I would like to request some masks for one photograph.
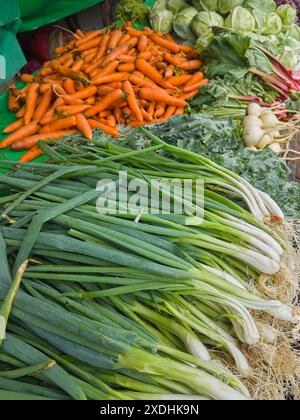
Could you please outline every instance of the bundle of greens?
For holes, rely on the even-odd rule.
[[[116,8],[116,18],[124,23],[131,22],[143,22],[147,18],[148,14],[148,8],[145,4],[143,0],[120,0]]]
[[[257,345],[261,336],[273,343],[276,339],[276,330],[268,323],[256,322],[255,313],[262,311],[277,319],[288,322],[293,320],[293,307],[262,295],[256,287],[260,273],[278,274],[286,243],[259,219],[261,212],[280,211],[272,200],[239,177],[199,155],[165,143],[150,131],[140,128],[152,145],[144,149],[133,150],[115,144],[102,134],[92,142],[80,139],[41,145],[53,163],[22,164],[28,170],[18,169],[0,177],[0,183],[11,190],[11,194],[1,199],[2,219],[0,226],[0,293],[1,309],[8,334],[0,348],[0,397],[48,398],[59,399],[249,399],[249,393],[239,379],[230,372],[224,362],[249,375],[252,369],[239,344]],[[176,189],[161,194],[155,215],[141,206],[138,212],[123,211],[128,202],[118,174],[127,171],[129,181],[139,180],[149,185],[154,178],[169,181],[179,177],[189,180],[194,187],[200,178],[205,183],[204,220],[189,214],[198,205],[193,194],[184,200],[187,213],[177,214],[173,208],[180,198]],[[117,187],[118,194],[110,196],[111,201],[115,200],[120,212],[110,215],[99,199],[104,192],[97,187],[100,180],[108,188]],[[229,198],[233,195],[243,199],[251,211],[246,211]],[[170,198],[172,212],[162,213],[165,196]],[[134,199],[134,190],[128,189],[129,198]],[[228,198],[216,192],[221,190]]]

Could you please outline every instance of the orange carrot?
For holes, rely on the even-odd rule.
[[[87,105],[91,105],[91,106],[95,105],[96,101],[96,97],[94,96],[92,96],[88,98],[85,100],[85,102]]]
[[[179,67],[183,70],[188,71],[198,70],[202,65],[202,62],[199,60],[192,60],[188,61],[181,63]]]
[[[186,61],[187,61],[185,57],[182,57],[174,56],[170,53],[166,52],[164,56],[165,60],[169,63],[177,67],[179,67]]]
[[[67,94],[71,95],[76,92],[75,85],[75,83],[73,79],[68,78],[63,81],[63,87],[67,93]]]
[[[118,61],[121,63],[134,63],[135,59],[133,56],[124,54],[122,54],[118,56]]]
[[[17,141],[22,140],[22,139],[35,134],[39,131],[41,126],[35,121],[27,125],[26,125],[21,128],[13,133],[0,143],[0,149],[2,149],[6,148],[10,146]]]
[[[147,111],[151,117],[151,118],[153,117],[156,105],[157,104],[153,101],[151,101]]]
[[[136,38],[131,38],[128,42],[128,43],[121,45],[118,47],[114,49],[104,58],[103,65],[105,65],[114,60],[118,58],[118,56],[122,54],[126,54],[131,48],[135,47],[138,41],[138,38],[134,37]]]
[[[3,133],[8,134],[10,134],[22,128],[24,124],[24,119],[22,118],[12,123],[6,127],[3,131]]]
[[[72,70],[76,72],[80,71],[82,68],[84,64],[84,60],[80,58],[78,59],[77,59],[72,67]]]
[[[175,113],[175,115],[180,115],[184,114],[184,108],[182,107],[178,107]]]
[[[152,116],[144,109],[142,107],[141,111],[143,118],[143,120],[141,121],[142,120],[138,120],[138,121],[143,122],[144,118],[146,121],[150,121],[152,120]]]
[[[174,106],[168,106],[164,115],[163,116],[164,119],[168,119],[172,117],[174,115],[176,111],[176,107]]]
[[[72,116],[83,112],[87,110],[91,106],[84,104],[82,105],[63,105],[58,107],[56,111],[57,111],[57,113],[67,117],[68,116]]]
[[[154,115],[155,118],[159,118],[163,115],[164,115],[166,107],[166,105],[162,103],[158,103],[155,110]]]
[[[108,115],[107,118],[107,122],[110,126],[115,127],[116,127],[117,124],[116,121],[115,117],[112,115]]]
[[[42,76],[48,76],[53,73],[53,72],[52,68],[48,67],[44,68],[40,71],[39,75],[40,74]]]
[[[130,39],[132,37],[128,34],[123,34],[120,40],[118,45],[122,45],[127,43]]]
[[[40,102],[36,109],[34,116],[35,121],[36,120],[40,120],[46,113],[51,103],[52,99],[52,92],[51,90],[47,90],[42,97]]]
[[[152,53],[150,51],[146,51],[141,53],[138,55],[138,57],[147,61],[151,59],[152,57]]]
[[[100,96],[104,96],[113,91],[114,91],[114,88],[106,85],[105,85],[98,87],[98,95]]]
[[[11,90],[9,93],[9,96],[8,107],[11,112],[15,112],[19,110],[21,107],[21,106],[18,101],[16,97]]]
[[[111,127],[107,125],[105,125],[95,120],[91,119],[88,120],[88,121],[92,129],[99,128],[106,134],[116,137],[118,136],[118,131],[114,128]]]
[[[82,52],[91,49],[91,48],[98,47],[101,41],[101,37],[97,37],[97,38],[91,40],[83,44],[78,47],[77,46],[77,51]]]
[[[193,97],[199,93],[199,88],[197,88],[197,89],[185,94],[181,95],[181,99],[186,100],[193,98]]]
[[[82,90],[81,90],[78,92],[74,93],[73,97],[75,98],[82,99],[86,99],[90,97],[95,95],[97,92],[97,87],[94,86],[90,86],[86,88]]]
[[[115,71],[119,64],[119,62],[115,60],[113,61],[112,61],[105,66],[99,71],[97,73],[93,79],[97,79],[104,76],[109,75]]]
[[[43,95],[44,94],[47,92],[49,92],[51,89],[51,85],[47,83],[44,83],[40,85],[40,89],[39,89],[41,94]]]
[[[107,85],[107,86],[112,87],[114,89],[121,89],[122,87],[122,82],[112,82],[108,84]]]
[[[80,99],[75,97],[72,95],[64,95],[60,98],[62,98],[65,104],[70,105],[80,105],[84,103],[83,100]]]
[[[183,90],[184,93],[187,93],[200,88],[202,86],[208,83],[209,81],[208,79],[204,79],[194,84],[189,86],[185,86]]]
[[[126,63],[124,64],[120,64],[118,67],[118,71],[122,72],[126,72],[130,73],[134,71],[135,69],[135,65],[132,63]]]
[[[96,55],[96,61],[98,61],[102,58],[103,58],[107,50],[108,43],[110,39],[110,35],[109,34],[105,34],[102,38],[99,48]]]
[[[128,73],[124,72],[120,73],[112,73],[111,75],[107,75],[94,80],[93,79],[93,84],[96,85],[107,84],[107,83],[123,81],[124,80],[128,77]]]
[[[49,132],[61,131],[62,130],[70,129],[76,126],[76,117],[74,116],[72,116],[67,118],[61,119],[49,125]]]
[[[83,37],[75,43],[76,47],[80,47],[80,46],[84,45],[95,38],[99,37],[100,36],[102,32],[101,30],[96,30],[98,31],[94,31],[87,35],[83,35],[85,36]]]
[[[83,136],[89,140],[92,140],[93,138],[92,130],[88,121],[83,114],[78,114],[76,117],[76,125],[78,129],[83,135]]]
[[[119,42],[123,35],[122,31],[118,29],[115,29],[111,34],[111,36],[108,45],[108,50],[112,50],[118,47]]]
[[[35,146],[32,148],[19,159],[18,161],[24,163],[28,163],[32,161],[42,155],[43,155],[43,153],[41,149],[36,146]]]
[[[103,57],[98,60],[95,60],[90,64],[86,66],[85,66],[84,70],[86,74],[90,74],[92,75],[95,71],[96,70],[100,67],[103,61]]]
[[[141,59],[137,59],[136,62],[136,68],[151,79],[154,82],[159,85],[163,87],[166,87],[167,85],[162,75],[150,64],[145,60]]]
[[[66,68],[70,68],[74,63],[74,59],[72,57],[64,63],[64,67]]]
[[[182,75],[172,76],[172,77],[168,79],[168,84],[169,82],[172,86],[177,87],[185,85],[192,77],[191,75],[184,74],[180,74]]]
[[[156,44],[164,48],[173,52],[174,53],[178,53],[180,50],[180,46],[174,42],[164,39],[163,37],[157,34],[153,34],[155,35],[150,35],[149,38]]]
[[[37,100],[39,96],[39,91],[38,93],[39,88],[39,84],[37,83],[32,83],[29,87],[27,96],[26,105],[26,110],[24,118],[24,123],[26,126],[31,122],[35,112]]]
[[[26,110],[26,106],[24,106],[26,105],[22,106],[18,112],[16,113],[16,117],[19,118],[23,118],[25,114]]]
[[[154,82],[149,81],[145,79],[134,74],[131,74],[128,78],[129,81],[133,84],[137,86],[144,87],[150,87],[154,85]]]
[[[20,76],[20,80],[24,83],[29,83],[34,81],[34,76],[29,74],[23,74]]]
[[[143,35],[139,37],[137,48],[140,53],[143,53],[146,49],[148,45],[148,37],[145,35]]]
[[[118,101],[124,97],[124,92],[120,89],[116,89],[116,90],[110,93],[104,97],[100,103],[96,104],[96,105],[85,112],[85,116],[88,118],[92,117],[96,115],[110,107],[110,106]]]
[[[185,87],[192,85],[193,85],[198,82],[202,80],[204,78],[204,74],[202,72],[198,72],[194,74],[190,77],[190,78],[185,85]]]
[[[172,77],[173,75],[173,71],[172,67],[168,67],[165,71],[164,75],[166,80],[167,79],[168,79]],[[169,83],[169,80],[168,81]]]
[[[54,132],[50,132],[38,134],[28,137],[17,142],[12,145],[12,149],[17,151],[20,150],[27,150],[33,147],[37,144],[38,141],[47,140],[56,140],[62,138],[63,136],[72,134],[76,131],[74,130],[61,130],[63,131]]]
[[[181,99],[172,96],[167,93],[161,89],[141,88],[139,91],[139,95],[144,99],[152,101],[160,102],[169,105],[179,107],[185,107],[187,104],[187,102]]]
[[[50,124],[46,124],[48,125],[45,125],[40,129],[39,134],[49,133],[50,131]],[[57,118],[50,123],[55,123],[53,122],[58,121],[58,118]]]
[[[50,109],[49,109],[41,120],[40,122],[42,125],[46,125],[53,121],[52,120],[55,116],[56,108],[64,104],[64,100],[62,98],[58,98],[52,105]]]
[[[127,100],[129,107],[139,121],[143,121],[143,116],[136,97],[135,94],[134,90],[129,80],[123,82],[123,88],[124,92],[128,95]]]
[[[132,36],[136,37],[147,36],[151,35],[153,32],[152,30],[148,28],[144,28],[144,30],[139,30],[135,29],[130,26],[127,26],[126,28],[128,33]]]
[[[106,111],[103,111],[99,113],[100,118],[106,118],[110,115],[110,111],[108,110],[104,110]]]

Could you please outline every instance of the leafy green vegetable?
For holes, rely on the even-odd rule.
[[[276,11],[276,3],[272,0],[245,0],[244,4],[244,8],[245,7],[249,9],[254,9],[258,10],[262,13],[268,13]]]
[[[197,38],[195,45],[195,47],[199,54],[202,54],[210,44],[213,41],[214,37],[213,32],[210,30],[208,34],[205,36],[201,36]]]
[[[192,4],[200,11],[217,11],[218,4],[218,0],[192,0]]]
[[[284,30],[292,27],[295,23],[297,15],[295,8],[288,4],[283,4],[277,9],[277,13],[278,15],[281,19],[283,26]]]
[[[275,35],[279,34],[282,30],[282,22],[280,16],[278,16],[275,12],[273,13],[269,13],[264,16],[261,33],[264,35]]]
[[[232,11],[225,21],[225,27],[229,29],[232,29],[238,32],[253,32],[255,28],[255,20],[252,14],[246,9],[240,6],[236,6]]]
[[[222,15],[226,15],[230,13],[236,6],[242,6],[244,2],[244,0],[219,0],[218,5],[218,12],[222,14]]]
[[[198,13],[197,9],[193,7],[189,7],[182,9],[177,15],[173,23],[173,27],[176,34],[181,38],[186,40],[190,40],[194,38],[193,34],[190,27],[191,23],[193,19]]]
[[[187,7],[190,5],[184,0],[168,0],[167,3],[167,8],[175,15],[182,9]]]
[[[205,11],[201,12],[200,12],[193,18],[191,26],[193,33],[198,37],[207,37],[210,33],[211,35],[211,28],[214,27],[221,27],[224,25],[224,21],[221,15],[218,14],[214,12]]]
[[[149,17],[151,25],[151,26],[155,31],[162,32],[166,32],[170,33],[172,31],[173,25],[174,15],[171,11],[167,9],[167,0],[158,0],[149,11]]]
[[[117,19],[121,20],[124,22],[132,21],[130,22],[142,21],[146,19],[148,14],[148,8],[143,1],[144,0],[121,0],[116,9],[116,15]]]

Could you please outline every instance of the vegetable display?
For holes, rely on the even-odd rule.
[[[10,88],[10,109],[15,112],[19,119],[3,131],[9,135],[0,145],[1,149],[11,146],[15,150],[30,150],[21,160],[28,161],[43,153],[36,146],[37,142],[49,139],[56,140],[79,130],[87,139],[92,140],[92,129],[99,128],[111,136],[118,136],[118,125],[123,124],[134,126],[145,125],[163,121],[175,114],[183,114],[188,100],[194,97],[208,81],[200,70],[202,64],[193,48],[177,44],[171,37],[145,28],[141,30],[133,29],[129,23],[120,28],[94,31],[81,35],[75,34],[75,39],[64,47],[57,49],[57,59],[46,63],[39,73],[34,76],[24,74],[21,78],[27,85],[19,90]]]
[[[276,331],[271,325],[274,318],[290,323],[294,318],[294,308],[273,298],[269,299],[256,288],[261,272],[278,275],[286,243],[259,218],[268,214],[278,220],[283,216],[275,202],[233,173],[196,154],[165,143],[145,128],[137,128],[131,138],[140,132],[148,138],[150,144],[146,149],[133,150],[119,145],[102,135],[91,143],[80,139],[41,145],[53,162],[29,164],[32,171],[20,169],[0,177],[0,182],[11,190],[11,194],[0,199],[3,208],[0,229],[1,270],[0,299],[7,306],[16,287],[22,285],[11,307],[12,318],[7,325],[7,339],[2,343],[0,356],[7,368],[6,378],[0,378],[0,396],[11,392],[16,398],[21,394],[57,399],[193,399],[246,400],[252,397],[240,377],[251,375],[251,366],[241,346],[256,346],[262,334],[274,343]],[[95,203],[101,193],[95,188],[99,180],[115,181],[121,166],[133,178],[149,183],[152,177],[171,180],[180,173],[194,184],[199,178],[205,181],[204,221],[186,214],[119,213],[113,216],[97,210]],[[257,311],[270,314],[270,322],[258,323],[255,316]],[[26,368],[31,372],[39,372],[36,381],[26,379]],[[242,208],[231,199],[240,196],[249,211]],[[127,204],[119,194],[117,204],[120,210]],[[187,207],[193,208],[195,203],[193,197],[185,199]],[[172,204],[178,200],[176,192],[170,192]],[[230,372],[225,362],[237,370],[237,376]]]

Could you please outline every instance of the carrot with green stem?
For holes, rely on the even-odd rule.
[[[83,136],[89,140],[92,140],[93,138],[92,130],[88,121],[83,114],[77,114],[76,117],[76,124],[77,128],[83,135]]]
[[[35,134],[39,131],[41,127],[39,123],[35,121],[28,124],[30,125],[25,125],[21,128],[13,133],[5,139],[0,143],[0,149],[3,149],[9,147],[14,143],[27,137]]]
[[[127,100],[129,107],[139,121],[143,121],[143,116],[136,97],[133,87],[130,82],[129,80],[123,82],[123,90],[127,96]]]
[[[97,104],[84,113],[87,118],[93,117],[101,112],[106,110],[107,109],[112,105],[120,100],[124,98],[124,93],[121,89],[117,89],[112,92],[108,94]]]

